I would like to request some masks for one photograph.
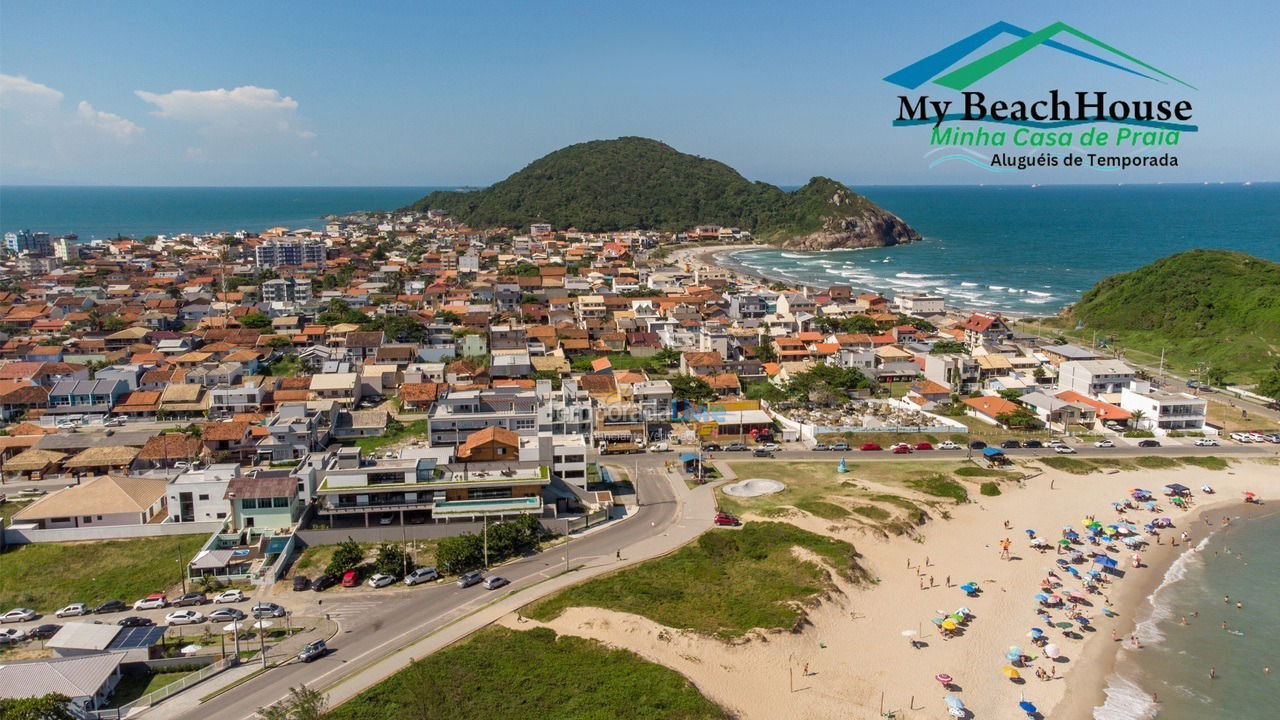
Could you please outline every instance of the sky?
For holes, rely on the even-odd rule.
[[[1264,181],[1280,179],[1280,144],[1273,135],[1280,104],[1279,5],[1271,1],[1102,3],[994,2],[596,2],[310,2],[124,3],[6,0],[0,4],[0,184],[123,185],[482,185],[499,180],[547,152],[575,142],[628,135],[658,138],[679,150],[725,161],[750,179],[794,186],[822,174],[856,185],[1066,182]],[[1106,90],[1118,97],[1190,99],[1200,132],[1184,134],[1174,149],[1180,167],[1121,171],[1044,169],[1000,175],[965,162],[933,163],[927,128],[892,128],[902,90],[882,77],[1000,19],[1034,30],[1056,21],[1066,22],[1194,85],[1196,90],[1141,79],[1041,47],[989,77],[980,88],[991,96],[1041,98],[1048,88]],[[951,91],[927,85],[914,92],[940,96]]]

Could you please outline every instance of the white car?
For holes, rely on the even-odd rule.
[[[1094,446],[1097,448],[1114,448],[1115,444],[1110,440],[1105,439],[1094,442]]]
[[[1217,440],[1210,438],[1201,438],[1196,440],[1194,444],[1197,446],[1205,447],[1220,446]]]
[[[937,445],[937,449],[942,450],[958,450],[962,448],[959,445],[949,440],[947,440]]]
[[[1251,435],[1249,433],[1237,432],[1232,432],[1229,437],[1233,440],[1243,443],[1249,443],[1253,442]]]
[[[205,622],[205,616],[199,612],[194,610],[179,610],[166,615],[165,619],[168,624],[173,625],[197,624]]]
[[[421,567],[413,570],[404,578],[404,584],[412,586],[417,584],[434,581],[439,579],[438,573],[434,567]]]
[[[126,422],[124,418],[114,417],[116,418],[109,418],[104,420],[102,424],[106,427],[117,427],[124,426]]]
[[[394,583],[395,583],[396,579],[394,576],[385,574],[375,574],[368,579],[366,583],[369,587],[376,588],[385,587]]]
[[[241,590],[227,590],[215,595],[212,601],[214,603],[232,603],[245,601],[247,598]]]
[[[39,616],[33,609],[27,608],[16,608],[6,612],[0,616],[0,623],[21,622],[30,621],[35,619]]]
[[[765,443],[761,445],[760,444],[759,449],[771,452],[776,452],[781,450],[781,448],[778,444],[774,443]]]
[[[1054,451],[1059,454],[1073,454],[1076,452],[1075,449],[1065,445],[1061,445],[1054,448]]]
[[[168,601],[166,596],[162,594],[153,594],[137,601],[132,605],[133,610],[161,609],[168,606]]]
[[[1263,443],[1267,442],[1267,437],[1263,434],[1255,432],[1251,432],[1249,435],[1252,442],[1259,443]]]
[[[73,603],[57,611],[54,615],[58,618],[87,615],[91,613],[91,609],[84,603]]]
[[[20,642],[27,639],[27,634],[24,630],[17,628],[4,628],[0,630],[0,644]]]
[[[1045,443],[1045,447],[1055,449],[1063,447],[1067,447],[1063,441],[1055,439],[1056,440],[1051,440]]]

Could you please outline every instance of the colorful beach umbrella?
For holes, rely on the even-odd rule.
[[[941,628],[948,631],[957,629],[957,624],[949,620],[941,622]]]
[[[1037,712],[1036,706],[1032,703],[1024,700],[1018,703],[1019,708],[1025,712],[1030,715]]]
[[[944,698],[944,702],[950,707],[958,709],[963,709],[964,705],[961,699],[953,695],[949,695]],[[950,682],[949,678],[947,682]]]
[[[1010,679],[1020,679],[1020,674],[1017,669],[1010,666],[1006,666],[1001,669],[1002,674],[1006,677]]]
[[[1044,646],[1043,651],[1046,657],[1052,658],[1057,658],[1060,654],[1060,649],[1054,644],[1051,643]]]

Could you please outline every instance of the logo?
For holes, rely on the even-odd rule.
[[[1001,20],[884,77],[884,81],[911,91],[930,84],[938,89],[939,95],[899,95],[898,113],[892,124],[899,127],[932,126],[928,157],[947,147],[961,151],[934,159],[929,167],[957,159],[996,172],[1008,172],[1032,167],[1085,166],[1101,170],[1178,165],[1177,156],[1167,153],[1155,156],[1154,151],[1179,145],[1182,133],[1195,133],[1192,101],[1175,97],[1114,98],[1107,90],[1047,88],[1043,97],[992,99],[976,87],[1031,51],[1041,48],[1053,51],[1066,62],[1087,63],[1107,72],[1086,75],[1101,82],[1126,75],[1151,81],[1167,94],[1197,90],[1190,82],[1065,23],[1055,22],[1034,32]],[[988,157],[972,148],[1011,146],[1043,150],[1038,156],[1014,156],[1001,153]],[[1009,37],[1010,41],[986,53],[971,58],[989,43]],[[1103,147],[1134,152],[1122,155],[1091,152]],[[1077,148],[1088,151],[1081,156],[1072,152]],[[996,124],[996,130],[982,124]]]

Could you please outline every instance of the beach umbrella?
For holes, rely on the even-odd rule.
[[[1035,531],[1032,529],[1028,529],[1025,531],[1028,536],[1034,538],[1035,536]]]
[[[943,618],[933,618],[932,617],[931,622],[937,626],[941,626],[944,621]]]
[[[944,685],[948,685],[953,682],[953,678],[949,675],[944,673],[940,673],[935,676],[935,680],[939,682]]]
[[[1036,706],[1032,703],[1024,700],[1019,702],[1018,705],[1020,709],[1029,715],[1035,714],[1037,711]]]
[[[275,624],[268,620],[263,619],[254,623],[252,627],[258,630],[263,630],[274,625]]]
[[[1053,604],[1058,604],[1062,602],[1061,597],[1056,594],[1051,594],[1049,597],[1049,602]]]
[[[1063,528],[1064,531],[1070,531],[1074,528],[1070,525],[1065,525]]]
[[[948,714],[953,717],[960,718],[966,718],[968,715],[968,710],[961,708],[948,708]]]
[[[956,610],[956,614],[966,617],[972,614],[968,607],[962,606]]]
[[[1039,593],[1035,595],[1035,599],[1041,602],[1049,602],[1049,596],[1043,593]]]
[[[244,627],[242,623],[236,621],[230,623],[223,627],[223,632],[237,632]]]
[[[954,630],[958,627],[956,623],[949,620],[941,622],[940,627],[944,630]]]
[[[1067,570],[1069,573],[1078,579],[1079,577],[1079,572],[1076,568],[1068,567]]]
[[[944,697],[944,700],[949,707],[959,709],[963,709],[964,705],[961,699],[952,695]],[[940,677],[948,677],[947,683],[951,682],[949,676],[939,676]]]
[[[1075,626],[1070,622],[1066,622],[1064,621],[1053,624],[1058,628],[1064,630],[1068,630],[1073,628]]]
[[[1070,531],[1065,534],[1065,538],[1069,540],[1075,540],[1079,538],[1079,534],[1074,531]]]
[[[195,644],[191,644],[181,648],[180,652],[185,655],[193,655],[197,653],[201,650],[200,646]]]
[[[1040,628],[1036,627],[1032,627],[1030,630],[1030,634],[1032,637],[1036,637],[1040,636],[1044,634],[1044,630]]]
[[[975,592],[978,588],[977,584],[971,583],[966,583],[959,588],[963,593],[967,594],[971,594]]]
[[[1157,507],[1155,503],[1153,502],[1148,502],[1143,505],[1146,509],[1154,511]]]
[[[1005,659],[1015,662],[1020,660],[1022,656],[1022,651],[1017,646],[1011,646],[1009,650],[1004,654]]]
[[[1054,644],[1051,643],[1044,646],[1043,651],[1046,657],[1053,658],[1057,658],[1060,654],[1059,648]]]
[[[1088,627],[1090,624],[1089,619],[1081,615],[1075,618],[1076,623],[1082,627]]]
[[[1020,679],[1020,674],[1017,669],[1010,666],[1006,666],[1001,669],[1002,674],[1006,677],[1010,679]]]

